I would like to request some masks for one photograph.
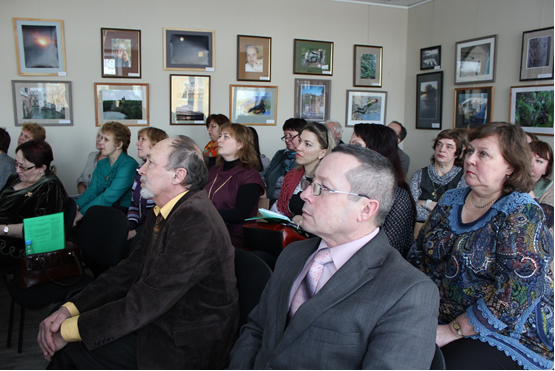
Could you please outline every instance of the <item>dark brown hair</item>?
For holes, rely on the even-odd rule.
[[[206,119],[205,125],[208,129],[211,122],[212,121],[214,121],[218,126],[222,126],[224,124],[230,123],[230,121],[228,117],[222,114],[210,114]]]
[[[21,151],[25,159],[30,162],[34,164],[34,166],[38,168],[44,165],[48,170],[50,167],[50,165],[53,160],[53,154],[51,146],[46,142],[42,140],[32,140],[27,142],[23,143],[17,147],[15,152]]]
[[[542,175],[543,177],[548,176],[552,173],[553,169],[553,150],[549,144],[540,140],[533,140],[529,145],[531,152],[548,161],[548,164],[546,170],[546,174]]]

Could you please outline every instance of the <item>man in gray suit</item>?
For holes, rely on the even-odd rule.
[[[300,196],[304,200],[302,228],[320,237],[291,244],[280,255],[274,272],[264,291],[259,304],[251,313],[231,354],[230,369],[429,369],[434,354],[439,303],[438,291],[434,283],[406,262],[396,250],[389,245],[386,235],[380,228],[393,202],[396,185],[394,172],[389,161],[376,152],[360,147],[344,145],[335,148],[332,153],[324,158],[315,173],[315,177]]]

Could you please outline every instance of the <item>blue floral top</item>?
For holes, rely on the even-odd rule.
[[[440,294],[439,323],[448,323],[464,312],[478,334],[471,337],[488,343],[509,355],[526,369],[549,369],[553,367],[553,273],[549,265],[553,257],[553,238],[546,227],[542,208],[527,194],[515,192],[496,201],[486,213],[474,222],[466,224],[462,222],[462,209],[471,188],[460,188],[446,192],[422,229],[407,259],[429,276],[438,286]]]

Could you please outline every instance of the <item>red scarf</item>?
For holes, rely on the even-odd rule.
[[[211,140],[205,147],[203,153],[204,151],[204,155],[209,158],[217,157],[218,156],[218,152],[217,143]]]
[[[300,169],[295,168],[289,171],[285,176],[283,181],[281,191],[277,203],[277,208],[279,212],[285,215],[290,218],[294,215],[289,211],[288,205],[293,193],[303,176],[305,172],[304,166]]]

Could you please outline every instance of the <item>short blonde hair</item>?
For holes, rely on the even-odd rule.
[[[29,123],[24,123],[22,126],[22,131],[26,131],[32,134],[33,140],[45,140],[46,138],[46,133],[45,128],[36,123],[28,122]]]

